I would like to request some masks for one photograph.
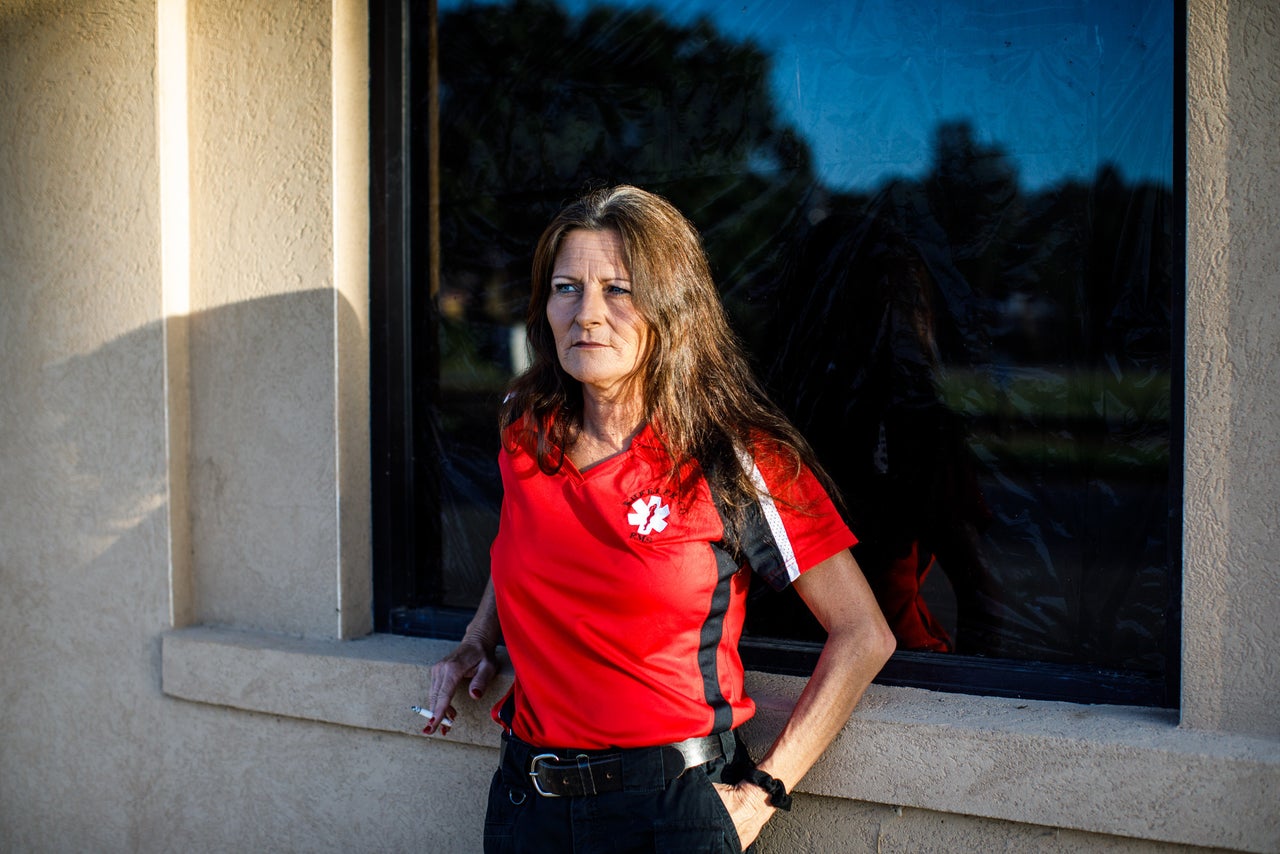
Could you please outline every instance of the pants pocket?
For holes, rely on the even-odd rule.
[[[684,827],[677,824],[669,825],[660,824],[655,827],[653,851],[657,854],[673,854],[678,851],[682,854],[740,854],[740,847],[730,840],[720,828],[707,826],[695,827]]]
[[[490,785],[484,827],[484,836],[483,849],[486,854],[508,854],[515,851],[515,823],[521,809],[527,801],[530,793],[518,789],[514,789],[503,781],[501,771],[495,773]]]
[[[736,828],[722,799],[704,770],[695,767],[672,783],[679,788],[681,808],[673,815],[661,817],[655,825],[656,850],[667,852],[682,851],[701,852],[732,852],[738,854],[742,849]]]

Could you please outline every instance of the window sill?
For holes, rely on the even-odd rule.
[[[918,689],[872,686],[847,726],[798,789],[812,794],[1160,841],[1261,851],[1280,850],[1275,804],[1280,800],[1280,741],[1179,728],[1175,711],[936,694]],[[430,663],[453,647],[453,642],[375,634],[356,641],[307,640],[199,626],[166,633],[162,645],[162,688],[171,697],[251,711],[408,735],[420,733],[422,722],[408,707],[421,701]],[[781,727],[804,683],[802,678],[750,673],[747,685],[760,710],[744,731],[750,744],[765,745]],[[488,707],[510,684],[505,674],[479,704],[462,697],[450,741],[497,747],[499,730],[488,720]]]

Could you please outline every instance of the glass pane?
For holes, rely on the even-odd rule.
[[[442,476],[444,606],[471,607],[482,590],[500,497],[495,409],[524,356],[521,334],[533,244],[555,210],[590,186],[630,182],[670,197],[699,227],[730,314],[777,399],[806,433],[843,490],[861,561],[904,648],[1160,672],[1172,585],[1170,468],[1174,22],[1168,2],[1073,2],[1018,8],[998,2],[848,3],[837,0],[475,4],[439,0],[440,398],[432,415]],[[817,632],[793,598],[763,596],[754,602],[748,630],[758,636],[808,639]]]

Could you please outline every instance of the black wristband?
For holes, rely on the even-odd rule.
[[[767,792],[769,796],[767,802],[774,807],[782,810],[789,811],[792,804],[792,798],[787,792],[783,783],[757,768],[753,768],[745,774],[744,779],[758,786]]]

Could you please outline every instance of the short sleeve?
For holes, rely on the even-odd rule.
[[[743,455],[743,465],[748,466],[757,489],[757,500],[747,511],[740,547],[747,562],[757,574],[776,590],[781,590],[794,581],[804,572],[839,552],[856,544],[857,540],[838,513],[830,497],[810,470],[802,465],[798,473],[778,456],[760,452],[759,448],[754,455]]]

